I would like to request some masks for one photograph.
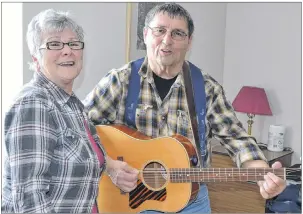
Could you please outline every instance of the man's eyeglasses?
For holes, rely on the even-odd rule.
[[[65,43],[57,41],[49,41],[51,42],[46,42],[44,47],[40,47],[40,49],[45,49],[45,48],[49,50],[62,50],[64,47],[64,45],[68,45],[71,49],[76,50],[80,50],[84,48],[84,42],[78,41],[73,41]]]
[[[172,39],[179,41],[181,41],[185,39],[188,35],[184,32],[180,30],[176,29],[175,29],[171,31],[171,35]],[[153,28],[149,26],[147,27],[151,29],[153,35],[157,37],[159,37],[165,35],[167,33],[167,29],[163,27],[153,27]]]

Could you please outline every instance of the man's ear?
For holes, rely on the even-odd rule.
[[[143,36],[144,42],[146,45],[146,37],[148,29],[145,27],[143,29]]]
[[[188,42],[189,43],[187,51],[188,50],[190,50],[192,46],[193,35],[191,35]]]

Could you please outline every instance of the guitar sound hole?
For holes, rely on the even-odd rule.
[[[142,174],[143,176],[143,180],[146,186],[147,186],[151,189],[155,190],[159,190],[164,188],[166,183],[168,179],[168,174],[164,166],[161,164],[157,162],[149,162],[145,167]]]

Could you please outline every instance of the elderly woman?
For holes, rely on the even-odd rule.
[[[28,26],[27,37],[27,42],[33,61],[31,66],[35,71],[32,81],[25,85],[11,106],[5,117],[5,143],[7,154],[4,171],[2,199],[2,212],[17,213],[29,212],[42,213],[64,213],[68,212],[85,213],[97,212],[96,200],[99,180],[101,174],[105,168],[105,154],[102,148],[94,127],[89,121],[83,110],[83,105],[72,91],[74,79],[78,76],[82,69],[83,62],[84,36],[83,29],[64,12],[57,12],[51,9],[42,12],[33,18]],[[130,191],[135,187],[135,183],[124,180],[118,182],[115,175],[116,168],[122,169],[128,167],[116,161],[108,159],[108,170],[117,186],[126,191]],[[131,168],[126,168],[134,172],[134,177],[137,176],[137,171]]]

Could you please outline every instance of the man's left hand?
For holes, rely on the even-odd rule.
[[[260,192],[263,198],[265,199],[269,199],[274,197],[282,192],[286,187],[286,181],[281,178],[270,172],[269,172],[265,175],[264,176],[264,181],[258,181],[258,184],[260,188]],[[276,168],[275,169],[283,167],[281,166],[283,165],[279,162],[275,162],[272,166],[272,168]]]

